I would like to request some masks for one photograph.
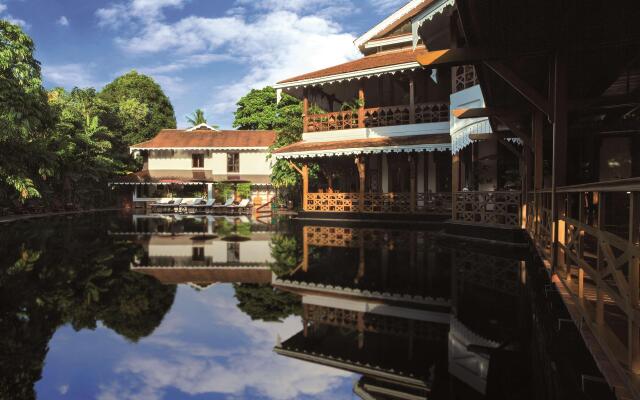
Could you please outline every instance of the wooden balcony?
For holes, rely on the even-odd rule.
[[[451,215],[451,193],[416,193],[415,198],[409,193],[307,193],[305,198],[304,207],[305,211],[313,212],[350,213],[406,214]]]
[[[410,105],[391,106],[370,108],[365,108],[320,114],[309,115],[304,117],[304,132],[319,132],[360,128],[369,128],[437,122],[444,122],[449,121],[449,103],[437,102],[430,103],[419,103],[412,106]]]
[[[466,222],[487,225],[496,225],[512,227],[521,227],[521,192],[508,191],[504,192],[500,191],[466,191],[453,193],[453,207],[452,220],[460,222]]]

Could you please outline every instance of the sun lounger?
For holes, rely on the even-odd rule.
[[[183,199],[179,206],[177,211],[181,213],[183,212],[187,212],[187,209],[192,206],[199,204],[203,200],[200,198],[187,198]]]
[[[162,212],[176,212],[180,205],[182,201],[182,198],[173,198],[166,204],[159,207],[159,211]]]
[[[213,212],[216,213],[225,213],[228,209],[233,203],[233,199],[228,199],[224,204],[220,205],[214,205],[212,208]]]
[[[161,198],[158,202],[150,204],[150,208],[152,212],[153,210],[167,205],[172,199],[170,198]]]
[[[200,202],[197,204],[190,205],[186,207],[186,211],[189,212],[189,211],[196,212],[205,212],[212,207],[215,203],[215,199],[210,199],[205,202],[203,201],[205,200],[200,199]]]
[[[246,213],[247,211],[250,207],[250,200],[248,199],[242,199],[239,204],[235,205],[231,205],[228,207],[229,211],[233,214],[239,214]]]

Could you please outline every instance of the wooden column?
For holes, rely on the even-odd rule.
[[[364,156],[358,156],[355,160],[358,172],[359,178],[359,192],[358,211],[361,212],[364,210],[365,184],[366,172],[366,166]]]
[[[408,159],[410,166],[410,212],[414,214],[416,210],[417,200],[417,157],[409,154]]]
[[[558,253],[559,249],[558,242],[559,224],[558,224],[560,212],[559,207],[560,205],[556,198],[556,187],[566,185],[567,130],[567,118],[568,114],[567,105],[567,85],[566,62],[566,55],[559,50],[555,53],[554,72],[554,91],[553,114],[553,151],[551,201],[552,203],[551,208],[553,225],[552,262],[552,271],[555,272],[558,262]]]
[[[543,162],[544,158],[543,147],[543,129],[544,117],[543,113],[539,111],[535,111],[532,116],[532,130],[534,149],[534,189],[538,191],[543,188],[544,180]]]
[[[596,311],[595,320],[598,327],[603,327],[604,323],[604,290],[601,286],[599,278],[596,282]],[[605,222],[605,199],[601,192],[597,192],[593,194],[597,197],[593,200],[597,199],[597,211],[598,209],[597,226],[598,230],[603,230]],[[599,243],[598,242],[597,251],[597,274],[600,275],[604,268],[605,264],[603,252]]]
[[[365,106],[365,100],[364,83],[361,79],[359,82],[358,97],[359,101],[358,116],[358,127],[360,128],[364,128],[365,126],[365,110],[364,112]]]
[[[308,173],[309,169],[307,164],[304,164],[301,170],[303,190],[303,210],[307,211],[307,199],[309,188],[309,175]]]
[[[452,219],[455,220],[456,218],[456,192],[460,192],[460,152],[452,154],[452,177],[451,181],[452,201]]]
[[[409,78],[409,114],[410,124],[415,124],[415,101],[414,84],[413,75],[410,75]]]
[[[302,270],[305,272],[309,271],[308,270],[309,262],[309,246],[308,241],[309,231],[309,227],[304,225],[303,230],[303,251]]]
[[[309,102],[308,98],[309,94],[309,89],[304,87],[303,92],[303,108],[302,112],[303,116],[303,132],[307,132],[308,126],[308,118]]]
[[[640,373],[640,324],[635,318],[635,311],[638,307],[638,303],[640,299],[640,258],[631,255],[629,262],[629,302],[628,311],[629,315],[628,328],[628,337],[629,361],[630,369],[635,373]],[[629,247],[639,246],[640,242],[640,192],[630,192],[629,223]]]

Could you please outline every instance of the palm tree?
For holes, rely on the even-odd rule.
[[[190,116],[186,116],[187,122],[189,122],[192,126],[196,126],[201,124],[205,124],[208,122],[207,121],[204,115],[204,111],[201,109],[196,109],[192,115]]]

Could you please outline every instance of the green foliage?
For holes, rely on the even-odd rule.
[[[362,99],[356,98],[349,102],[344,102],[341,107],[342,112],[343,111],[351,111],[355,112],[360,108],[365,106],[364,100]]]
[[[47,97],[42,85],[40,63],[33,57],[34,45],[31,39],[23,32],[21,28],[6,21],[0,19],[0,198],[8,198],[12,193],[22,200],[32,197],[39,197],[40,193],[35,184],[38,168],[46,163],[41,142],[51,122],[51,117],[47,104]]]
[[[161,128],[173,128],[176,124],[172,106],[160,87],[148,77],[132,72],[118,78],[98,94],[95,89],[75,89],[69,92],[59,88],[47,92],[43,89],[39,62],[33,57],[34,43],[20,28],[5,21],[0,21],[0,205],[17,206],[18,202],[40,197],[39,204],[48,205],[72,202],[78,205],[85,204],[94,207],[110,204],[106,184],[118,175],[138,169],[136,162],[128,154],[128,145],[152,138]]]
[[[192,115],[186,117],[186,121],[190,123],[192,127],[202,124],[206,124],[208,122],[207,121],[204,115],[204,111],[201,109],[196,109]],[[213,127],[217,129],[217,125]]]
[[[49,342],[59,327],[69,324],[75,329],[95,329],[99,322],[130,340],[135,341],[151,334],[160,323],[172,305],[176,291],[175,285],[165,286],[150,277],[129,270],[129,262],[138,250],[137,246],[127,242],[121,242],[107,235],[109,221],[96,217],[64,218],[24,222],[10,230],[0,230],[0,302],[0,399],[35,399],[34,385],[41,377]]]
[[[297,266],[301,257],[301,248],[294,236],[279,234],[275,234],[272,239],[270,246],[271,250],[271,254],[274,261],[271,265],[272,271],[279,277],[286,275],[293,271]]]
[[[147,111],[145,117],[137,121],[136,126],[131,126],[129,130],[124,130],[122,138],[125,143],[130,145],[151,139],[162,129],[176,128],[176,120],[174,110],[169,100],[160,87],[153,79],[134,70],[117,78],[106,86],[99,95],[101,100],[113,107],[120,108],[122,103],[134,99],[138,102],[135,115],[142,114],[144,105]]]
[[[301,115],[302,111],[300,102],[293,97],[287,94],[283,94],[280,103],[277,104],[276,90],[271,87],[266,87],[262,89],[253,89],[238,101],[233,127],[242,130],[279,130],[294,127],[301,131],[302,127]]]
[[[293,294],[277,290],[269,285],[249,284],[234,284],[235,296],[238,301],[238,308],[254,320],[273,321],[281,321],[291,315],[300,315],[302,307],[300,298]]]
[[[251,184],[247,183],[242,183],[237,185],[237,195],[244,199],[249,198],[250,198],[251,192]]]

